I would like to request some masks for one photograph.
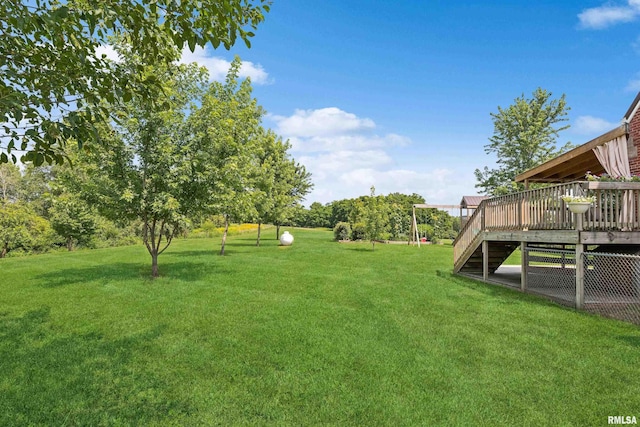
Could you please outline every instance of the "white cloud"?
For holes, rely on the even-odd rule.
[[[314,188],[305,200],[307,204],[318,201],[324,203],[368,194],[371,186],[375,185],[377,194],[396,192],[407,194],[417,193],[426,198],[429,203],[442,204],[456,204],[463,194],[474,194],[468,190],[473,184],[472,169],[466,169],[462,172],[438,166],[429,168],[433,159],[426,159],[416,162],[415,156],[408,147],[412,142],[409,138],[393,133],[381,135],[375,133],[377,127],[373,120],[333,107],[314,110],[297,110],[290,116],[268,116],[276,124],[275,131],[292,143],[294,157],[312,173]],[[420,169],[412,170],[407,164],[417,164]]]
[[[204,67],[209,71],[209,76],[212,81],[223,81],[232,63],[223,58],[212,56],[213,50],[206,48],[196,47],[193,53],[186,46],[183,50],[180,63],[187,64],[195,62]],[[239,73],[239,78],[250,78],[253,84],[259,85],[270,84],[272,80],[262,66],[248,61],[243,61]],[[119,61],[120,57],[113,47],[109,45],[100,45],[96,50],[96,56],[104,55],[109,59],[115,61]]]
[[[106,58],[111,60],[117,62],[121,59],[120,58],[118,54],[112,46],[108,45],[101,45],[96,48],[95,52],[97,57],[104,55],[106,56]]]
[[[213,49],[196,47],[193,53],[187,48],[183,49],[182,56],[180,62],[186,64],[195,62],[208,69],[211,80],[220,81],[224,80],[231,64],[231,62],[223,58],[213,56]],[[243,61],[239,73],[240,78],[250,78],[252,83],[258,85],[273,83],[268,74],[260,64],[255,64],[248,61]]]
[[[356,184],[362,186],[367,186],[375,185],[377,190],[384,193],[399,191],[398,188],[408,192],[410,188],[421,188],[426,189],[427,186],[436,189],[441,187],[453,175],[453,171],[448,169],[439,169],[429,172],[420,172],[404,169],[395,169],[383,171],[379,171],[374,169],[356,169],[345,173],[340,176],[340,180],[345,184]]]
[[[273,116],[273,118],[278,124],[278,129],[280,133],[293,137],[317,137],[341,135],[368,130],[375,128],[375,124],[371,119],[365,118],[359,118],[354,114],[345,112],[335,107],[331,107],[313,110],[296,110],[293,115],[288,117],[278,116]]]
[[[586,135],[594,135],[603,133],[612,129],[619,125],[619,123],[610,122],[604,119],[587,115],[588,116],[581,116],[577,118],[573,127],[574,131],[579,134]]]
[[[458,172],[448,168],[443,168],[417,171],[408,169],[397,169],[381,170],[373,168],[360,168],[344,171],[335,178],[332,194],[339,198],[352,197],[368,194],[371,186],[375,186],[377,194],[388,194],[394,192],[399,192],[405,194],[411,194],[416,193],[424,197],[429,204],[457,204],[463,196],[469,192],[468,183],[472,176],[461,177]],[[322,193],[312,195],[320,198]]]
[[[315,136],[306,138],[300,137],[293,137],[289,138],[294,150],[300,152],[317,152],[352,149],[360,149],[381,148],[397,146],[404,146],[410,143],[410,139],[394,134],[388,134],[383,136],[373,135],[365,135],[361,134],[358,135]],[[279,133],[286,134],[284,131]]]
[[[584,10],[577,15],[580,22],[580,27],[588,29],[602,29],[620,23],[631,22],[637,19],[640,15],[640,1],[636,0],[628,0],[627,5],[619,6],[609,4]]]
[[[640,54],[640,36],[638,36],[635,41],[631,43],[632,48],[633,48],[636,53]]]
[[[393,159],[385,152],[381,150],[372,150],[360,151],[345,150],[312,155],[301,156],[296,159],[302,163],[314,173],[314,178],[325,179],[329,177],[338,177],[344,173],[356,169],[381,168],[394,163]]]
[[[625,88],[626,91],[633,92],[639,92],[640,90],[640,76],[637,77],[637,78],[630,80],[626,87]]]

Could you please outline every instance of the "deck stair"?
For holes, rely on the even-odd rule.
[[[489,241],[488,244],[488,273],[494,273],[497,269],[513,252],[519,246],[519,242],[503,241]],[[483,274],[483,259],[482,242],[480,242],[468,258],[456,270],[456,272],[472,274]]]

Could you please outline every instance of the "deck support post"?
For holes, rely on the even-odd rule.
[[[584,304],[584,263],[583,259],[584,249],[584,244],[580,243],[580,238],[575,246],[575,309],[582,309]],[[583,214],[574,214],[576,222],[576,231],[581,232],[583,228]]]
[[[576,244],[575,256],[576,268],[575,266],[576,275],[575,279],[576,291],[576,296],[575,303],[576,309],[582,309],[584,304],[584,263],[583,259],[584,249],[584,244]]]
[[[483,279],[485,282],[488,281],[489,269],[489,247],[488,242],[487,240],[483,240],[482,244],[483,264]]]
[[[523,241],[521,244],[521,291],[526,293],[527,285],[527,281],[528,277],[527,276],[529,260],[528,259],[527,242]]]

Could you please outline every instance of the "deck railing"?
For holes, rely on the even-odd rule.
[[[564,195],[582,195],[595,196],[596,200],[592,207],[584,216],[583,229],[590,231],[640,231],[640,182],[620,182],[576,181],[492,198],[482,201],[454,241],[454,263],[458,262],[470,248],[477,236],[483,231],[538,230],[575,230],[575,218],[561,198]]]

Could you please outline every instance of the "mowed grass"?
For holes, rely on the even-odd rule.
[[[278,247],[270,229],[258,249],[251,234],[229,238],[226,257],[218,257],[219,239],[177,240],[160,258],[161,279],[149,280],[150,260],[143,246],[115,248],[0,260],[0,425],[356,425],[360,426],[469,425],[567,426],[606,425],[608,415],[640,416],[640,330],[633,325],[580,313],[538,298],[453,276],[451,246],[378,245],[333,243],[330,231],[291,230],[296,239],[293,247]]]

